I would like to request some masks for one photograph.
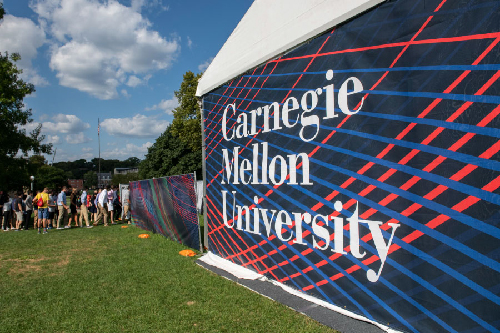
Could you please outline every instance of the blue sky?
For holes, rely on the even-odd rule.
[[[23,71],[23,78],[35,84],[36,92],[25,99],[26,106],[32,109],[34,122],[27,130],[39,123],[43,124],[42,133],[46,135],[46,142],[52,142],[57,151],[55,161],[65,161],[83,158],[89,160],[98,156],[97,122],[100,118],[101,158],[124,160],[132,155],[141,158],[173,119],[171,109],[177,107],[173,91],[178,90],[185,71],[198,73],[204,70],[222,46],[252,3],[252,0],[178,0],[3,0],[6,16],[0,24],[0,52],[19,52],[22,58],[18,65]],[[51,163],[52,156],[46,156]]]

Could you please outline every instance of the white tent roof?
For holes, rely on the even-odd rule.
[[[247,71],[313,37],[384,1],[385,0],[255,0],[199,81],[196,95],[200,97],[235,77]]]

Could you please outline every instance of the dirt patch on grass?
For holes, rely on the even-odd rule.
[[[5,259],[4,262],[12,264],[8,271],[8,275],[13,276],[25,275],[26,273],[37,272],[41,271],[43,262],[46,260],[46,257],[42,256],[37,258],[26,258],[18,259],[20,258],[12,259]]]
[[[55,276],[61,274],[61,270],[59,269],[66,267],[70,262],[72,255],[68,254],[58,257],[51,257],[41,256],[36,258],[8,259],[4,260],[4,262],[12,264],[9,268],[7,274],[11,276],[25,276],[30,273],[35,273],[43,271],[49,276]]]

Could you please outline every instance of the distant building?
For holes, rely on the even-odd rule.
[[[134,173],[138,173],[138,168],[136,167],[130,167],[128,168],[115,168],[114,170],[114,174],[123,174]]]
[[[68,179],[68,183],[70,187],[78,190],[82,190],[83,188],[83,179]]]
[[[112,177],[111,173],[110,172],[108,173],[97,173],[98,183],[98,187],[109,185],[111,183]]]

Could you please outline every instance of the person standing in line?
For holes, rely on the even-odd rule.
[[[108,213],[106,205],[107,199],[107,189],[103,189],[98,195],[98,207],[99,213],[96,222],[93,224],[96,225],[100,222],[101,217],[103,220],[104,226],[108,226]]]
[[[48,189],[46,186],[43,191],[36,196],[35,199],[38,202],[41,197],[42,201],[42,206],[39,206],[38,211],[38,232],[40,235],[40,229],[43,224],[43,234],[47,234],[48,233],[47,229],[48,211],[48,204],[49,198]]]
[[[0,228],[4,229],[3,228],[3,208],[5,200],[5,195],[3,191],[0,191]]]
[[[65,229],[61,226],[65,226],[64,225],[68,219],[68,214],[67,209],[69,208],[66,204],[66,186],[63,186],[62,190],[61,191],[58,195],[57,199],[58,213],[59,213],[57,223],[57,228],[58,230]]]
[[[8,225],[10,222],[11,208],[12,210],[11,204],[11,200],[8,194],[6,192],[5,197],[5,199],[3,207],[3,225],[2,227],[3,231],[8,231],[9,229]]]
[[[81,204],[80,209],[81,209],[79,221],[79,222],[81,228],[82,226],[83,219],[85,219],[86,225],[87,228],[91,228],[94,226],[90,226],[89,223],[88,211],[87,206],[88,202],[87,191],[88,187],[85,187],[81,195]]]
[[[113,189],[108,187],[107,196],[107,205],[108,211],[110,214],[111,225],[112,224],[116,224],[114,221],[114,214],[113,197],[113,193],[114,193]]]
[[[11,218],[10,222],[11,230],[15,230],[16,228],[15,229],[17,222],[17,213],[16,215],[17,209],[17,201],[18,197],[17,193],[14,193],[11,203]]]
[[[52,193],[52,198],[55,206],[54,209],[53,227],[54,228],[56,228],[57,223],[56,222],[58,219],[58,208],[57,204],[58,194],[56,190],[53,190]]]
[[[17,197],[13,199],[13,210],[15,213],[16,223],[15,221],[15,226],[14,230],[17,231],[21,228],[23,221],[22,196],[22,191],[18,191],[17,193]]]
[[[20,227],[20,230],[26,230],[25,227],[26,222],[27,220],[26,203],[27,194],[22,194],[21,199],[23,215],[23,218],[22,223]]]
[[[38,224],[38,206],[36,200],[35,202],[35,198],[40,192],[40,190],[37,190],[36,193],[35,197],[33,199],[33,211],[34,221],[33,227],[35,230]]]
[[[48,228],[51,229],[53,228],[53,220],[54,222],[56,208],[57,198],[55,191],[53,191],[50,193],[49,200],[49,205],[48,209],[49,213],[48,220]]]
[[[30,190],[28,190],[27,195],[25,200],[26,210],[26,219],[24,227],[25,230],[29,230],[31,223],[31,219],[33,212],[33,192]]]
[[[94,194],[91,196],[90,203],[89,201],[90,206],[89,210],[91,214],[91,219],[93,224],[97,219],[97,212],[98,214],[97,207],[97,196],[94,190]]]
[[[74,221],[75,225],[75,227],[78,227],[77,214],[77,198],[76,189],[73,189],[70,196],[70,208],[71,216],[70,216],[68,224],[65,228],[71,228],[72,221]]]

